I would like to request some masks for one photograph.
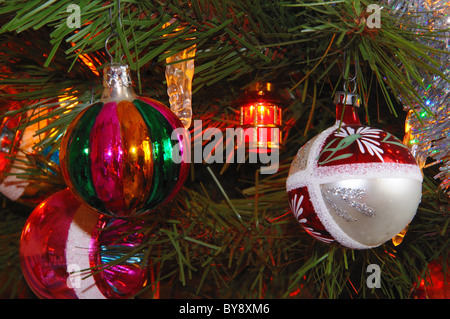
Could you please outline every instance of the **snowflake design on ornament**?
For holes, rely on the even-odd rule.
[[[294,215],[300,223],[305,223],[307,220],[303,218],[304,219],[299,219],[302,213],[303,213],[303,209],[301,206],[304,197],[302,194],[297,202],[297,195],[296,193],[293,199],[292,199],[290,204],[292,211]]]
[[[305,230],[312,236],[318,240],[323,242],[330,243],[334,242],[334,239],[328,238],[323,236],[320,232],[316,231],[312,228],[305,225],[308,222],[306,218],[300,218],[303,212],[303,207],[302,209],[301,205],[303,201],[304,197],[302,194],[299,199],[296,193],[293,198],[290,202],[290,204],[292,212],[298,221]]]
[[[384,161],[382,154],[385,152],[379,147],[380,143],[375,139],[380,139],[379,133],[383,131],[382,130],[369,127],[359,127],[355,132],[355,129],[351,127],[345,127],[341,128],[339,132],[334,134],[336,137],[349,138],[351,137],[355,139],[361,152],[361,153],[365,154],[366,150],[372,156],[376,155],[383,163]]]

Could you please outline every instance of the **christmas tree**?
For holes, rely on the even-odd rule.
[[[433,298],[433,286],[448,285],[449,211],[449,109],[444,100],[448,91],[448,36],[445,4],[414,1],[237,1],[60,1],[17,0],[0,3],[0,68],[2,153],[0,231],[0,290],[2,298],[35,298],[24,276],[19,249],[22,232],[31,213],[44,206],[43,201],[68,187],[84,194],[87,190],[67,182],[68,146],[63,145],[63,137],[70,130],[81,136],[89,133],[74,124],[82,113],[93,115],[93,105],[107,105],[110,100],[104,98],[103,73],[111,62],[128,66],[136,95],[153,99],[173,109],[178,99],[187,102],[180,111],[174,111],[189,132],[190,164],[182,184],[163,205],[134,216],[113,216],[138,232],[132,246],[120,247],[114,242],[129,235],[119,227],[107,248],[107,255],[92,271],[98,273],[125,264],[141,269],[146,280],[131,296],[137,298],[356,298]],[[354,249],[335,243],[327,244],[306,232],[292,212],[286,188],[290,167],[300,148],[313,138],[336,123],[335,95],[339,90],[357,94],[361,105],[357,111],[363,123],[387,132],[403,140],[420,167],[423,178],[420,203],[414,217],[402,233],[369,249]],[[241,127],[245,103],[254,98],[251,92],[260,92],[270,105],[276,104],[275,127],[281,131],[268,153],[253,153],[247,148],[242,159],[228,157],[226,130]],[[142,193],[150,174],[137,170],[127,176],[138,185],[128,196]],[[139,123],[129,104],[121,116]],[[437,265],[444,275],[432,281],[429,272]],[[80,151],[74,158],[79,163],[85,149],[74,146],[72,152]],[[143,118],[144,123],[164,127],[162,121]],[[182,82],[172,68],[182,64]],[[137,124],[127,129],[137,135],[143,133]],[[153,192],[169,192],[162,183]],[[179,88],[169,86],[174,79]],[[87,179],[80,177],[78,181],[88,184]],[[72,204],[73,210],[85,206]],[[145,178],[136,183],[141,172]]]

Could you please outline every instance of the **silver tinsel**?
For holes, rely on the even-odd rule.
[[[441,180],[441,188],[447,191],[450,187],[450,108],[449,104],[450,84],[440,76],[423,71],[422,75],[424,86],[415,84],[416,91],[422,96],[425,107],[420,105],[404,105],[404,109],[408,111],[405,132],[406,130],[405,142],[410,148],[420,166],[424,166],[427,158],[432,158],[434,164],[440,164],[440,173],[434,177]],[[446,77],[450,77],[450,47],[449,42],[450,32],[450,1],[415,0],[411,1],[385,0],[382,4],[404,23],[417,32],[419,42],[430,47],[446,51],[448,54],[435,55],[429,54],[432,58],[440,63],[439,71],[443,73]],[[427,30],[433,31],[435,36],[424,36]]]

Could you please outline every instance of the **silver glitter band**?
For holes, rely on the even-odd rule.
[[[376,211],[364,203],[360,203],[352,199],[362,199],[367,195],[365,189],[339,188],[333,188],[327,189],[327,193],[333,195],[338,196],[344,201],[351,207],[360,213],[365,216],[371,217],[375,217]],[[349,222],[358,220],[348,214],[345,210],[341,208],[337,205],[324,193],[322,193],[325,199],[335,211],[336,214],[344,219]]]

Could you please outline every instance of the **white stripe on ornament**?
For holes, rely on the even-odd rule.
[[[97,286],[93,275],[90,275],[90,265],[89,258],[91,239],[94,230],[97,224],[100,215],[84,206],[80,205],[69,228],[66,246],[66,253],[67,269],[69,273],[75,270],[79,270],[71,274],[68,279],[68,284],[71,285],[79,299],[106,299]]]

